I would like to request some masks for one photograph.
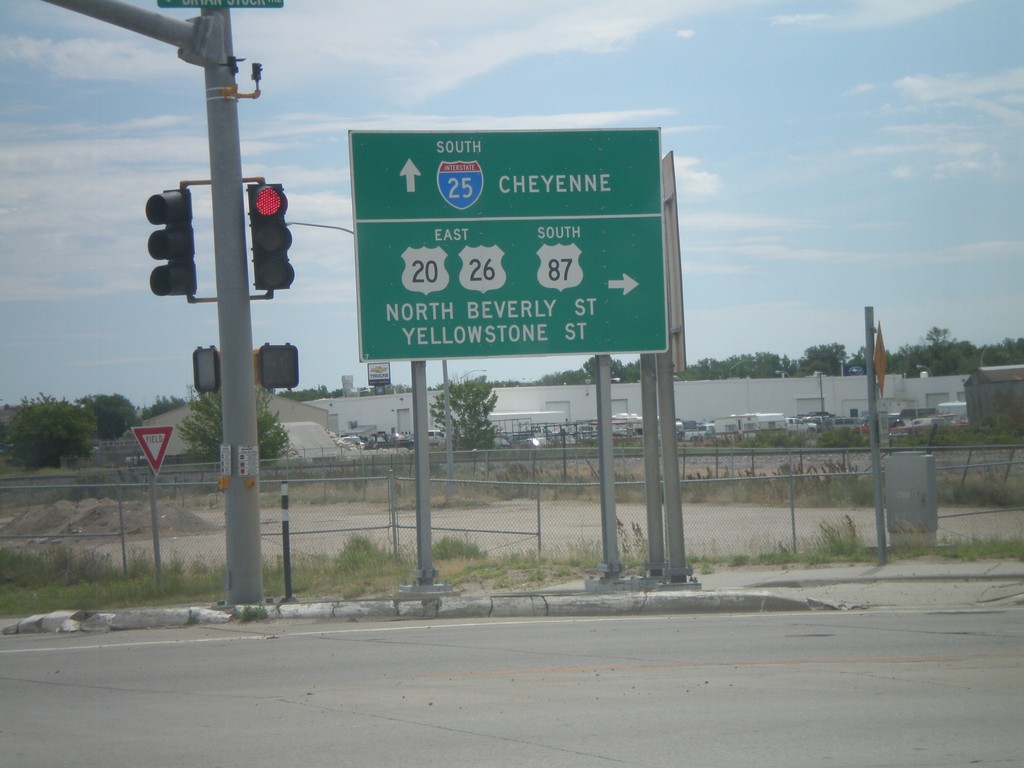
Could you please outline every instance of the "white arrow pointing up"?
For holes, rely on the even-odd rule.
[[[401,176],[405,177],[406,183],[406,192],[415,192],[415,178],[421,174],[410,158],[407,161],[400,172]]]
[[[620,289],[623,291],[623,295],[626,295],[639,285],[635,280],[623,272],[623,278],[620,280],[608,280],[608,287],[613,290]]]

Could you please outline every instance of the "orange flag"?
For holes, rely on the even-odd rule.
[[[882,331],[880,322],[879,321],[875,342],[873,359],[875,372],[878,383],[880,395],[884,396],[884,389],[886,370],[886,352],[884,346]]]

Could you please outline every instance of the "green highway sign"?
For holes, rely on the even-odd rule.
[[[491,132],[350,132],[360,353],[362,361],[617,353],[662,351],[668,346],[662,223],[660,133],[657,129]]]
[[[215,8],[283,8],[284,0],[158,0],[158,7],[165,8],[187,8],[192,9]]]

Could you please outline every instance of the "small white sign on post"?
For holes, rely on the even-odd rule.
[[[239,464],[238,471],[239,476],[255,476],[259,475],[259,449],[257,444],[250,446],[238,446],[238,460]]]

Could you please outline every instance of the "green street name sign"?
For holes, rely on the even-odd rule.
[[[667,345],[667,331],[660,175],[660,132],[656,129],[627,130],[415,133],[350,132],[360,352],[362,361],[440,359],[664,351]]]
[[[196,9],[215,8],[283,8],[284,0],[158,0],[158,7],[165,8],[192,8]]]

